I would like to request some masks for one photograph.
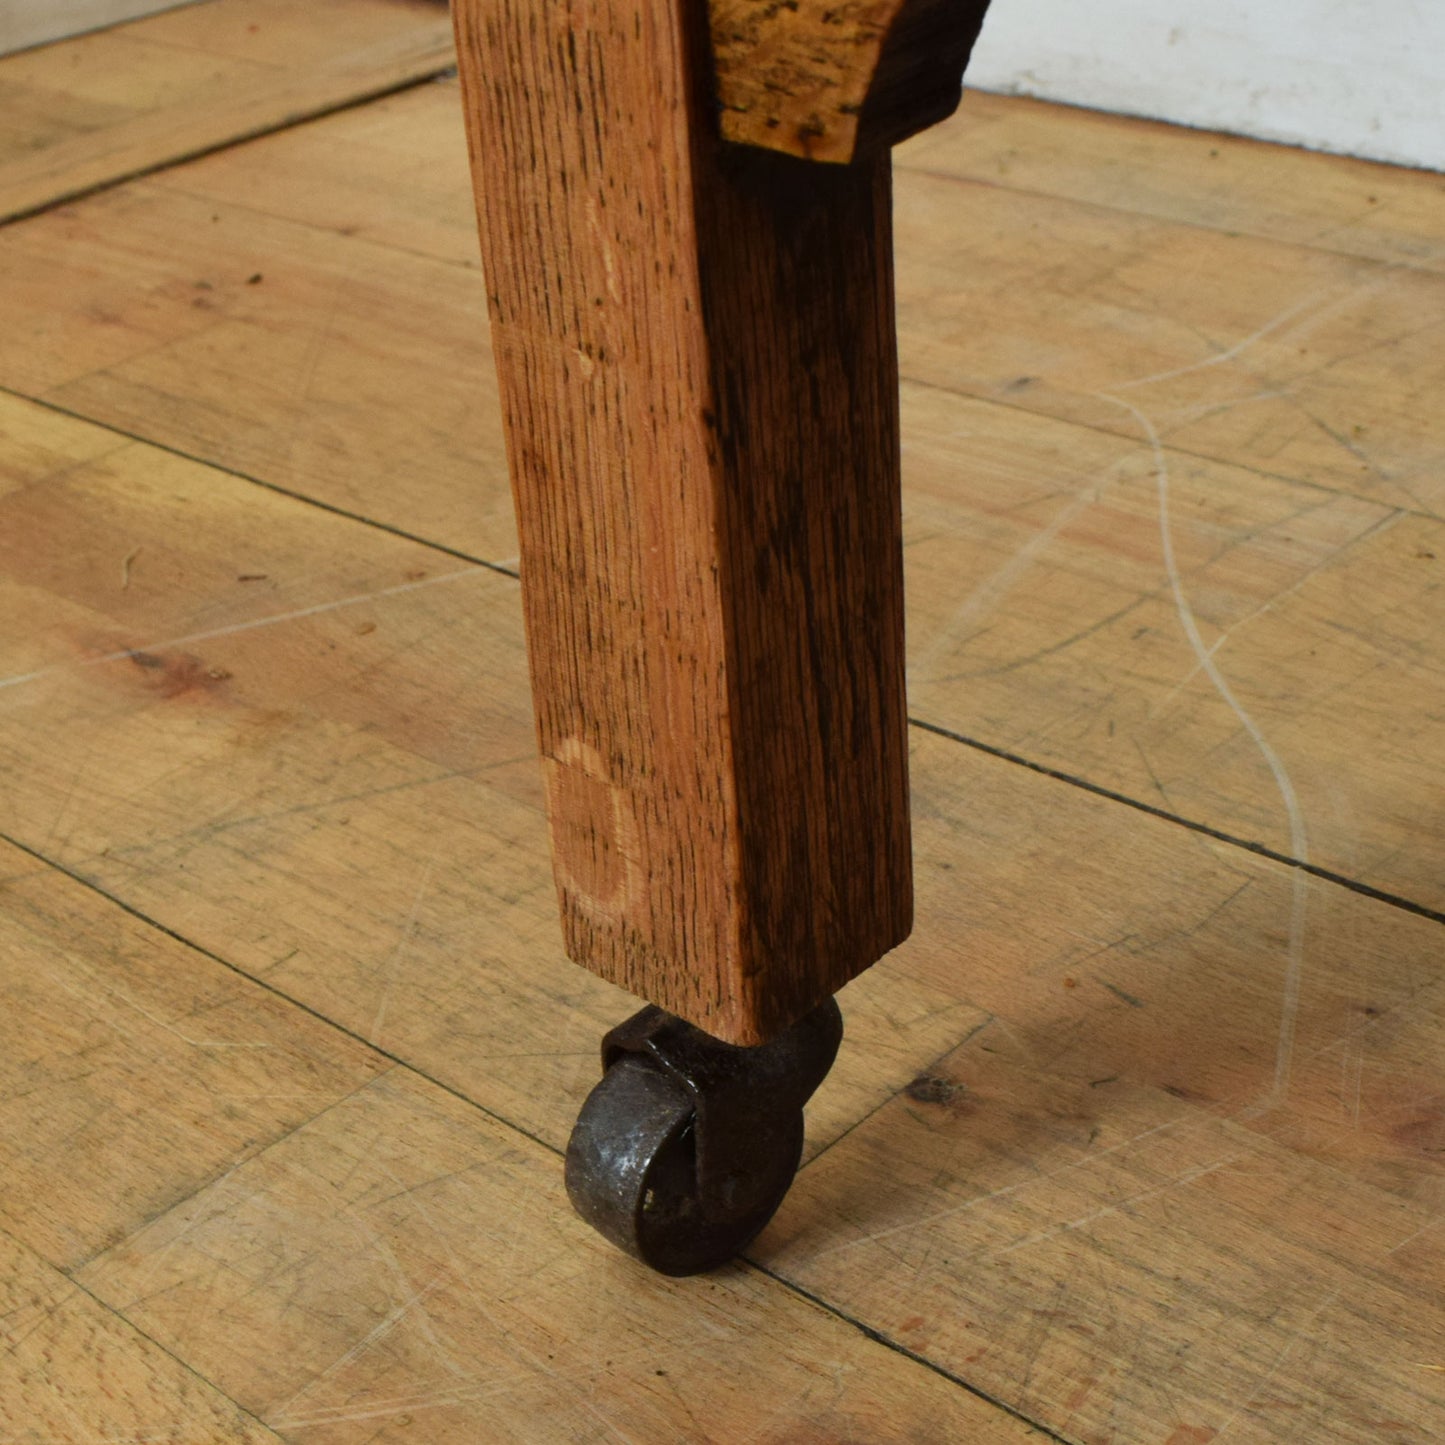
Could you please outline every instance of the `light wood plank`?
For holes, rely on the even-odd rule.
[[[913,139],[895,153],[900,168],[969,179],[1004,188],[1069,199],[1164,220],[1437,271],[1445,268],[1445,180],[1437,173],[1319,154],[1241,137],[971,90],[958,120]]]
[[[917,936],[844,994],[854,1037],[819,1103],[814,1139],[842,1139],[803,1175],[803,1208],[759,1244],[760,1257],[987,1389],[1054,1422],[1114,1420],[1118,1438],[1153,1438],[1161,1355],[1136,1343],[1157,1321],[1138,1300],[1164,1300],[1181,1322],[1163,1340],[1206,1339],[1212,1351],[1189,1377],[1180,1427],[1212,1428],[1265,1387],[1251,1328],[1282,1350],[1269,1311],[1312,1342],[1313,1313],[1348,1274],[1347,1319],[1394,1327],[1399,1303],[1376,1255],[1437,1222],[1441,1211],[1435,1071],[1442,1022],[1436,926],[941,739],[922,739],[914,759],[922,906]],[[466,578],[192,644],[160,670],[117,663],[58,667],[5,699],[6,823],[117,893],[358,1030],[417,1060],[499,1113],[558,1145],[593,1072],[595,1030],[622,1010],[605,986],[557,962],[539,814],[509,792],[507,759],[529,759],[518,622],[495,603],[462,627],[434,604]],[[1069,1245],[1082,1216],[1230,1158],[1232,1163],[1179,1185],[1206,1191],[1232,1177],[1255,1213],[1226,1196],[1227,1241],[1200,1245],[1225,1286],[1197,1296],[1153,1263],[1154,1242],[1199,1229],[1194,1212],[1167,1215],[1168,1189],[1115,1212],[1121,1225],[1141,1217],[1151,1231],[1090,1260],[1079,1321],[1101,1333],[1100,1355],[1071,1373],[1069,1314],[1057,1325],[1059,1268],[1010,1274],[988,1296],[941,1261],[974,1257],[923,1231],[902,1289],[882,1230],[937,1212],[967,1221],[971,1182],[999,1189],[991,1249],[1053,1230]],[[176,476],[147,505],[180,518],[203,556],[244,520],[276,549],[264,562],[284,576],[283,551],[323,555],[342,531],[398,553],[423,550],[258,492],[241,508],[242,484],[175,462]],[[1416,1419],[1421,1391],[1387,1358],[1369,1353],[1359,1417]],[[62,489],[60,511],[105,510],[130,493],[113,455],[42,484]],[[1053,1192],[1012,1214],[1013,1185],[1118,1144],[1099,1190]],[[1340,1345],[1310,1345],[1283,1375],[1295,1397],[1336,1388],[1346,1367]],[[483,741],[464,722],[477,694],[465,685],[446,706],[435,682],[471,668],[501,708]],[[911,1156],[910,1111],[949,1119],[948,1154]],[[1002,1073],[981,1079],[925,1065],[952,1046]],[[433,779],[398,742],[425,721],[423,751],[454,750]],[[233,674],[214,692],[148,683],[214,666]],[[344,1352],[406,1297],[378,1303],[325,1359]],[[886,1096],[880,1081],[911,1086],[874,1121],[844,1132]],[[1411,1350],[1428,1348],[1429,1304],[1401,1336]],[[1341,1267],[1330,1252],[1353,1210],[1362,1221]],[[957,1083],[1001,1102],[977,1124]],[[1229,1291],[1254,1303],[1234,1327],[1220,1323]],[[854,1232],[879,1236],[875,1252],[846,1263]],[[1338,1192],[1324,1227],[1308,1222],[1325,1186]],[[204,537],[202,490],[217,505],[216,539]]]
[[[913,765],[926,799],[919,836],[920,931],[897,960],[911,974],[954,984],[992,1020],[897,1099],[806,1169],[797,1187],[802,1199],[756,1246],[778,1272],[1072,1440],[1426,1441],[1445,1407],[1445,1273],[1438,1242],[1445,1217],[1439,1058],[1445,1035],[1439,927],[1136,813],[1126,824],[1119,806],[932,739],[919,744]],[[1289,917],[1301,908],[1306,924],[1292,946]]]
[[[1194,454],[1436,515],[1445,510],[1445,434],[1435,402],[1445,364],[1445,278],[1437,273],[1172,223],[1067,200],[908,171],[898,185],[900,363],[907,378],[1144,441],[1152,428],[1167,444]]]
[[[241,1445],[276,1445],[281,1439],[9,1236],[0,1231],[0,1430],[8,1441],[82,1441],[223,1440]]]
[[[0,1037],[0,1172],[6,1181],[0,1211],[3,1228],[57,1266],[72,1267],[108,1247],[151,1217],[373,1078],[386,1061],[222,967],[136,921],[54,870],[36,873],[20,851],[0,843]]]
[[[393,39],[406,32],[435,34],[434,23],[447,20],[441,0],[325,0],[300,7],[286,0],[211,0],[207,3],[151,17],[126,27],[126,33],[150,43],[226,55],[276,66],[323,65],[336,57],[338,34],[362,45]]]
[[[148,44],[123,29],[104,36],[93,36],[0,61],[0,178],[18,162],[34,163],[38,155],[85,138],[93,147],[103,146],[106,129],[127,126],[139,112],[176,110],[207,91],[247,83],[272,72],[270,67],[226,55]]]
[[[759,1255],[873,1326],[1081,1440],[1423,1440],[1440,1414],[1441,1284],[1438,927],[936,738],[914,756],[921,900],[919,936],[844,994],[852,1040],[813,1117],[815,1141],[841,1140],[810,1167]],[[7,402],[17,436],[4,497],[6,644],[30,680],[0,690],[3,823],[79,870],[556,1143],[595,1072],[594,1036],[626,1003],[557,960],[509,581],[470,575],[360,602],[306,581],[321,556],[353,559],[329,581],[393,588],[436,557],[138,448],[116,453],[108,434]],[[1029,746],[1025,711],[1053,691],[1047,649],[1081,647],[1093,685],[1045,723],[1051,748],[1079,733],[1105,758],[1109,701],[1122,697],[1138,732],[1157,706],[1179,737],[1169,795],[1189,784],[1226,820],[1273,782],[1231,732],[1223,770],[1195,758],[1229,723],[1197,676],[1176,718],[1167,695],[1191,668],[1162,567],[1153,454],[1132,435],[914,390],[908,458],[917,648],[943,635],[979,676],[950,694]],[[1432,831],[1432,559],[1392,550],[1400,537],[1433,551],[1433,520],[1394,517],[1390,500],[1313,491],[1309,476],[1272,483],[1169,451],[1176,554],[1206,644],[1234,626],[1218,666],[1266,628],[1248,667],[1265,728],[1309,798],[1315,737],[1342,762],[1305,813],[1315,839],[1327,804],[1395,877],[1422,879]],[[1361,723],[1328,696],[1296,711],[1276,672],[1348,621],[1390,568],[1390,611],[1368,614],[1353,696],[1394,698]],[[384,1265],[367,1262],[366,1306],[307,1364],[263,1341],[237,1365],[258,1388],[301,1387],[409,1298]],[[146,1300],[157,1330],[195,1327],[144,1285],[192,1214],[115,1254],[119,1298]],[[370,1348],[374,1370],[436,1391],[446,1384],[415,1308]],[[243,1269],[227,1219],[248,1219],[268,1242],[285,1231],[248,1215],[227,1181],[202,1199],[218,1211],[212,1244]],[[1150,630],[1093,652],[1078,628],[1138,605]],[[298,1195],[355,1141],[266,1195],[293,1226]],[[70,318],[71,340],[45,354],[61,370],[113,328]],[[180,1262],[175,1289],[197,1307],[236,1297]],[[295,1330],[261,1286],[244,1338]],[[138,530],[156,543],[164,572],[120,568]],[[238,557],[277,583],[264,608],[225,562]],[[52,545],[83,514],[91,568]],[[453,1238],[482,1239],[472,1197],[455,1206]],[[536,1191],[508,1195],[526,1248]],[[398,1330],[421,1375],[378,1356]],[[339,1415],[353,1403],[329,1375],[316,1392]],[[949,684],[950,643],[928,661],[930,686]],[[852,1133],[844,1132],[907,1080],[912,1089]],[[164,666],[92,659],[130,646]],[[450,600],[468,587],[492,589],[474,614]],[[576,1268],[572,1236],[563,1234],[550,1269]],[[268,615],[346,603],[262,627]],[[1320,676],[1349,677],[1342,651]],[[224,1352],[221,1325],[196,1348]],[[194,406],[181,388],[165,423]],[[421,1234],[409,1215],[387,1241]],[[154,319],[130,302],[137,333]]]
[[[1445,755],[1445,736],[1433,700],[1445,659],[1441,585],[1445,538],[1441,523],[1365,501],[1047,421],[969,403],[929,389],[905,388],[906,540],[910,582],[910,705],[913,716],[1440,910],[1445,907],[1439,825],[1445,800],[1436,760]]]
[[[27,214],[123,179],[444,71],[453,63],[448,15],[434,0],[321,0],[299,7],[281,0],[213,0],[207,5],[189,7],[0,61],[0,221]]]
[[[72,212],[54,213],[0,231],[0,254],[24,281],[12,295],[13,326],[0,335],[0,383],[59,403],[105,423],[483,558],[515,562],[517,546],[480,272],[202,199],[160,195],[149,182],[100,195]],[[88,282],[76,268],[87,254]]]
[[[86,1285],[195,1364],[290,1440],[323,1445],[425,1439],[430,1443],[604,1440],[717,1442],[866,1440],[881,1445],[939,1439],[1005,1443],[1040,1438],[1034,1431],[759,1275],[736,1266],[710,1279],[676,1282],[652,1276],[605,1245],[568,1211],[553,1156],[433,1087],[399,1073],[371,1087],[139,1233],[84,1272]]]
[[[0,415],[5,419],[0,431],[0,497],[29,485],[37,478],[49,476],[130,445],[128,439],[98,426],[9,398],[0,398]],[[15,652],[7,650],[6,666],[14,666]],[[3,644],[13,649],[21,639],[5,638]]]
[[[1150,417],[1164,438],[1191,452],[1417,509],[1436,510],[1441,441],[1432,401],[1444,283],[1425,272],[1043,196],[906,170],[900,174],[900,270],[905,368],[923,380],[1140,438],[1144,429],[1125,408],[1100,398],[1117,390]],[[457,144],[454,91],[438,86],[398,113],[412,133],[411,153],[437,156],[436,168],[412,167],[417,183],[396,174],[402,122],[384,148],[370,141],[376,125],[347,114],[308,129],[319,157],[333,147],[357,175],[378,164],[393,198],[364,217],[356,184],[317,185],[313,176],[262,186],[265,208],[326,228],[392,235],[454,260],[469,256],[459,199],[448,212],[436,199],[444,172],[460,199],[466,184]],[[58,359],[51,333],[23,323],[0,367],[7,382],[31,391],[101,365],[106,372],[72,391],[74,404],[163,440],[206,434],[197,422],[219,401],[221,350],[188,359],[152,357],[134,384],[106,353],[80,352],[69,341]],[[260,144],[223,156],[168,174],[164,183],[244,206],[259,174],[286,170],[308,146],[296,136]],[[134,291],[106,279],[119,263],[105,243],[86,277],[69,268],[64,282],[109,316],[135,311]],[[409,315],[425,314],[455,336],[456,291],[431,273],[408,288]],[[211,250],[202,221],[182,210],[169,217],[190,256]],[[21,263],[43,286],[58,236],[31,229],[40,246]],[[485,377],[487,356],[453,341],[457,370]],[[367,252],[340,235],[331,243],[365,273]],[[361,328],[372,306],[361,287],[347,308]],[[373,500],[378,516],[397,511],[378,479]],[[148,383],[164,394],[146,406],[126,388]],[[413,213],[440,220],[406,225],[386,217]],[[1142,377],[1185,370],[1140,387]],[[437,539],[470,546],[458,531]],[[53,365],[41,371],[36,356],[50,353]],[[938,133],[968,124],[967,112]]]
[[[297,127],[153,175],[146,184],[164,191],[216,202],[228,212],[237,207],[476,270],[480,267],[476,213],[469,176],[464,124],[458,86],[450,81],[403,91],[309,125]]]

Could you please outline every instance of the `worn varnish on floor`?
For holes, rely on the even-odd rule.
[[[561,960],[525,685],[513,544],[454,88],[430,85],[150,176],[0,230],[8,317],[0,344],[0,730],[0,1170],[5,1178],[0,1435],[319,1440],[953,1441],[1427,1443],[1445,1416],[1445,1112],[1441,906],[1439,479],[1445,200],[1441,179],[987,96],[898,157],[918,930],[842,995],[850,1042],[810,1115],[810,1161],[778,1219],[741,1264],[710,1280],[659,1282],[593,1241],[566,1209],[556,1153],[595,1071],[596,1037],[629,1000]],[[1341,876],[1336,882],[1240,846],[1251,842]]]

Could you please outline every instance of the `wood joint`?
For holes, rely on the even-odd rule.
[[[951,115],[960,101],[963,74],[989,0],[707,0],[720,129],[725,140],[780,151],[815,161],[842,164],[892,145]]]

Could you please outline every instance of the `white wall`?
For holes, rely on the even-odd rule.
[[[0,55],[188,3],[195,0],[0,0]]]
[[[968,72],[969,84],[988,90],[1025,94],[1445,171],[1445,0],[1157,0],[994,0]]]

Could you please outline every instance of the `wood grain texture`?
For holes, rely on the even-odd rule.
[[[214,0],[66,43],[0,60],[0,223],[184,158],[313,116],[445,70],[451,65],[449,25],[444,7],[423,0],[311,0],[302,16],[285,0]]]
[[[211,961],[143,926],[52,869],[37,872],[31,859],[8,844],[0,844],[0,976],[4,978],[0,1052],[0,1165],[7,1185],[0,1207],[2,1228],[57,1266],[71,1268],[118,1241],[145,1220],[374,1077],[386,1061]]]
[[[1297,878],[1288,870],[936,737],[915,752],[921,916],[914,938],[844,992],[850,1044],[820,1103],[831,1148],[811,1165],[756,1258],[1072,1439],[1163,1440],[1179,1426],[1218,1428],[1234,1408],[1267,1440],[1345,1393],[1346,1423],[1432,1420],[1433,1303],[1396,1327],[1392,1269],[1439,1293],[1438,1059],[1444,1021],[1436,925],[1308,879],[1294,1030],[1284,1032]],[[10,401],[27,454],[46,469],[6,495],[5,534],[36,540],[88,518],[74,561],[33,541],[6,557],[5,638],[27,638],[29,616],[58,619],[25,660],[54,670],[1,692],[4,826],[107,889],[557,1146],[595,1072],[595,1034],[625,1003],[605,985],[559,963],[533,764],[515,584],[504,576],[413,586],[404,575],[426,550],[137,446],[110,453],[99,430],[60,417],[46,449],[38,409]],[[704,1293],[638,1306],[638,1277],[570,1221],[551,1160],[430,1089],[395,1078],[362,1094],[135,1234],[81,1276],[88,1286],[281,1431],[350,1441],[383,1427],[475,1432],[478,1411],[572,1421],[557,1363],[603,1340],[611,1348],[581,1381],[604,1412],[637,1400],[643,1368],[680,1378],[694,1317],[759,1338],[773,1398],[800,1402],[777,1438],[845,1432],[810,1382],[841,1346],[764,1297]],[[997,1251],[1058,1228],[1046,1268],[976,1258],[979,1236],[949,1232],[981,1218]],[[162,668],[95,660],[75,626],[82,607]],[[357,568],[404,590],[289,618]],[[735,1391],[712,1415],[721,1439],[765,1426]],[[1215,1229],[1217,1173],[1166,1186],[1237,1151],[1228,1210]],[[911,1423],[945,1406],[899,1383],[898,1418]],[[539,1381],[508,1351],[556,1340]],[[175,1041],[147,1027],[124,1045],[148,1059]],[[136,534],[150,539],[122,589],[119,561]],[[164,647],[201,621],[222,634]],[[1155,1390],[1165,1364],[1182,1379],[1166,1401]],[[269,580],[239,584],[228,553]],[[485,605],[460,604],[448,589],[475,586]],[[315,558],[337,558],[337,577],[315,575]],[[1296,1330],[1276,1381],[1260,1385]],[[74,912],[51,910],[58,942]],[[843,1417],[872,1422],[862,1398]],[[670,1414],[652,1437],[676,1438]]]
[[[0,233],[0,250],[23,282],[9,298],[16,331],[0,334],[5,383],[146,438],[479,558],[515,563],[517,546],[479,268],[455,266],[255,212],[246,203],[161,194],[148,182],[99,195],[79,208],[52,212]],[[87,283],[76,266],[87,253],[96,267]],[[70,304],[79,284],[94,312]],[[476,253],[475,220],[469,218],[465,242]],[[385,430],[373,430],[366,419],[388,417]]]
[[[505,1442],[539,1445],[590,1439],[709,1444],[854,1440],[903,1445],[940,1438],[1009,1445],[1042,1436],[759,1274],[739,1267],[680,1285],[647,1273],[612,1250],[565,1208],[554,1156],[433,1086],[399,1070],[155,1222],[84,1272],[85,1285],[187,1359],[289,1440],[308,1445]]]
[[[776,150],[814,161],[843,164],[902,140],[951,115],[961,99],[963,74],[989,0],[859,0],[841,5],[829,0],[708,0],[714,83],[722,134],[727,140]]]
[[[1149,443],[1149,432],[1123,402],[1144,413],[1163,442],[1180,451],[1438,516],[1445,512],[1445,442],[1434,400],[1444,358],[1445,278],[1437,271],[1177,223],[1092,203],[1016,191],[936,173],[913,172],[898,179],[896,244],[909,261],[899,272],[900,365],[907,378]],[[1445,191],[1436,210],[1445,226]]]
[[[19,50],[129,21],[196,0],[48,0],[45,5],[11,4],[0,15],[0,57]]]
[[[647,1276],[609,1250],[569,1213],[556,1154],[596,1073],[596,1038],[628,1005],[612,988],[561,961],[541,818],[515,580],[476,568],[422,573],[438,554],[12,398],[0,398],[0,651],[0,827],[264,982],[264,989],[123,911],[31,855],[0,848],[6,939],[0,958],[0,1012],[13,1032],[0,1079],[8,1222],[73,1267],[108,1248],[82,1280],[122,1313],[108,1314],[58,1279],[43,1298],[20,1272],[0,1403],[68,1441],[189,1428],[198,1440],[271,1438],[201,1379],[257,1404],[285,1439],[568,1440],[596,1426],[639,1440],[927,1440],[932,1429],[1002,1445],[1036,1433],[751,1270],[684,1286]],[[810,1112],[810,1152],[843,1133],[982,1017],[941,993],[873,972],[849,988],[850,1049]],[[417,1062],[445,1088],[404,1071],[355,1110],[334,1106],[384,1063],[327,1019]],[[146,1374],[124,1356],[136,1325],[159,1365]],[[763,1393],[736,1390],[740,1367]],[[495,1117],[544,1136],[552,1152]],[[32,545],[63,533],[67,548]]]
[[[953,123],[912,139],[894,155],[896,169],[949,175],[1007,189],[1057,197],[1177,223],[1435,271],[1445,269],[1445,184],[1438,173],[1308,152],[1296,148],[1012,96],[971,91],[966,111]]]
[[[1259,474],[1021,413],[1006,413],[926,388],[905,388],[906,551],[910,578],[910,698],[913,717],[1404,897],[1437,911],[1445,907],[1439,844],[1445,789],[1431,761],[1445,755],[1445,732],[1430,698],[1445,657],[1441,608],[1442,523],[1373,502]]]
[[[1248,839],[1289,850],[1289,815],[1263,755],[1205,674],[1180,624],[1161,545],[1157,464],[1135,417],[1079,389],[1133,398],[1165,439],[1174,558],[1205,647],[1283,762],[1302,804],[1312,862],[1437,908],[1445,869],[1432,678],[1440,662],[1434,523],[1444,435],[1431,388],[1443,314],[1423,239],[1445,228],[1439,177],[978,95],[962,115],[899,153],[905,341],[922,384],[904,385],[913,700],[922,718]],[[0,258],[16,280],[0,345],[0,380],[379,522],[512,566],[517,553],[480,281],[455,87],[431,86],[226,152],[0,232]],[[995,172],[1026,141],[1034,195]],[[936,144],[968,184],[908,169]],[[1179,200],[1192,174],[1234,236]],[[1233,355],[1223,355],[1299,302],[1307,308]],[[1180,366],[1184,374],[1120,392],[1118,384]]]
[[[913,775],[936,783],[919,815],[919,881],[920,927],[902,954],[921,976],[969,975],[959,987],[994,1020],[803,1174],[794,1192],[807,1202],[760,1241],[777,1271],[1073,1441],[1339,1440],[1354,1445],[1429,1440],[1445,1407],[1445,1260],[1439,1244],[1445,1209],[1439,1062],[1445,1019],[1438,926],[1146,817],[1116,831],[1108,819],[1118,806],[1034,776],[1040,806],[999,806],[979,783],[997,763],[948,761],[948,741],[920,742]],[[1293,944],[1287,919],[1303,906],[1307,928]]]
[[[13,1239],[0,1230],[0,1430],[12,1441],[222,1440],[240,1445],[279,1445],[280,1439],[186,1367]]]
[[[15,279],[8,330],[0,338],[0,383],[56,398],[99,418],[490,559],[517,555],[504,486],[485,487],[466,453],[502,451],[486,390],[490,364],[482,292],[449,262],[474,262],[455,88],[438,85],[208,158],[115,193],[117,209],[42,217],[0,234],[0,256]],[[986,184],[921,174],[908,158],[935,140],[911,141],[898,173],[905,369],[921,381],[1141,440],[1131,416],[1091,394],[1162,371],[1192,367],[1140,398],[1166,440],[1193,454],[1428,511],[1438,511],[1439,433],[1430,399],[1441,303],[1430,284],[1424,237],[1445,232],[1445,196],[1435,178],[1214,136],[1237,209],[1221,216],[1244,235],[1207,225],[1198,208],[1176,219],[1118,178],[1137,169],[1124,137],[1065,107],[1035,107],[1029,152],[1065,151],[1069,180],[1063,197],[1016,192],[987,178],[994,128],[965,113],[931,134],[956,157],[976,149]],[[357,445],[359,418],[374,414],[388,389],[398,397],[390,429]],[[243,282],[258,271],[288,278],[284,296]],[[393,478],[414,471],[438,482],[400,494]],[[327,425],[297,426],[298,395]],[[1095,147],[1076,158],[1067,148],[1077,131]],[[211,295],[176,283],[192,267]],[[1350,223],[1332,227],[1320,209],[1329,204]],[[96,326],[73,319],[88,307],[106,319]],[[1180,153],[1193,157],[1199,138],[1185,132]],[[1264,328],[1246,350],[1220,357]]]
[[[813,1007],[905,937],[911,920],[902,668],[902,592],[887,159],[823,171],[775,154],[723,150],[707,122],[702,37],[688,5],[575,5],[538,26],[534,10],[508,0],[470,0],[455,9],[493,331],[519,520],[523,593],[556,867],[569,955],[610,979],[733,1042],[759,1043]]]

